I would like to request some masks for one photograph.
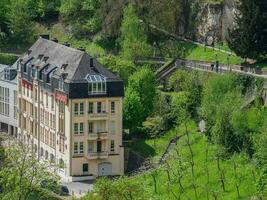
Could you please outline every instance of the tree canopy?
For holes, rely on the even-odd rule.
[[[241,0],[238,8],[238,12],[236,16],[236,25],[234,29],[230,32],[228,42],[230,47],[237,55],[243,57],[241,58],[261,59],[265,57],[267,53],[267,36],[266,38],[267,30],[267,5],[265,0]]]

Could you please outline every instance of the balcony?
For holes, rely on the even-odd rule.
[[[89,133],[88,136],[89,140],[97,140],[104,139],[108,139],[108,132],[104,131],[105,132],[93,133]]]
[[[103,151],[101,152],[88,152],[88,157],[90,160],[97,159],[104,159],[108,158],[108,152],[107,151]]]
[[[92,113],[88,112],[89,118],[98,120],[99,119],[107,119],[108,117],[108,112],[104,111],[100,111],[102,112]]]

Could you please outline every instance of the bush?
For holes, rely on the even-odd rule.
[[[18,57],[13,55],[7,54],[1,54],[0,52],[0,64],[11,65],[18,59]]]

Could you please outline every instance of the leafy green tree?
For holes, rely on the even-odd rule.
[[[6,19],[8,20],[7,25],[8,23],[9,32],[11,32],[12,37],[19,43],[25,43],[29,42],[33,39],[34,29],[34,24],[31,20],[30,14],[29,14],[27,6],[27,1],[21,0],[14,0],[8,7],[7,15]]]
[[[147,56],[149,55],[151,50],[150,49],[149,45],[147,43],[147,37],[143,27],[142,27],[136,14],[136,12],[132,4],[129,4],[124,10],[123,19],[121,27],[121,35],[120,37],[122,50],[122,54],[126,59],[130,59],[132,60],[138,57],[143,56]]]
[[[145,118],[149,116],[153,111],[153,107],[154,99],[156,94],[155,83],[155,76],[153,72],[150,69],[146,68],[142,68],[129,77],[128,86],[129,87],[133,89],[137,93],[140,98],[140,100],[143,110],[144,115],[143,115]]]
[[[202,116],[206,122],[207,129],[207,133],[211,140],[212,140],[223,147],[228,151],[239,151],[243,148],[241,144],[243,143],[240,136],[244,133],[242,128],[242,124],[233,124],[234,120],[244,120],[245,116],[242,116],[238,118],[238,114],[242,113],[240,111],[242,103],[242,99],[240,87],[236,83],[236,76],[231,74],[227,74],[222,76],[214,76],[210,78],[204,86],[202,102],[201,107],[201,112]],[[245,138],[245,136],[242,137]]]
[[[266,38],[267,30],[267,6],[265,0],[241,0],[238,9],[239,13],[236,16],[236,27],[230,32],[228,42],[230,47],[235,53],[243,58],[258,59],[265,56],[267,52],[267,36]]]
[[[91,35],[89,34],[95,33],[100,30],[101,25],[101,21],[96,11],[98,10],[98,9],[101,5],[101,1],[99,0],[65,0],[67,1],[62,1],[62,4],[60,8],[60,13],[62,16],[65,22],[66,22],[70,25],[71,31],[75,36],[82,37],[87,37]]]
[[[125,127],[130,129],[130,132],[134,131],[134,129],[142,125],[142,123],[144,119],[144,115],[142,107],[143,107],[139,95],[133,88],[129,87],[126,90],[125,97],[123,103],[124,107],[123,108],[123,115],[124,119],[123,119]]]
[[[200,77],[199,73],[195,72],[187,72],[183,70],[177,70],[177,71],[173,73],[169,79],[168,85],[169,87],[170,88],[176,92],[187,92],[188,98],[190,99],[190,103],[188,106],[188,110],[186,110],[190,113],[191,117],[195,117],[196,118],[198,114],[197,110],[200,105],[201,96],[202,88],[202,80],[200,80],[201,75]]]
[[[6,14],[8,9],[7,6],[9,5],[9,1],[7,0],[1,0],[0,3],[0,41],[5,39],[6,37],[6,35],[8,31],[7,23]]]
[[[48,163],[43,163],[39,162],[34,154],[33,149],[23,144],[18,142],[9,145],[5,150],[5,160],[3,168],[0,171],[0,183],[2,191],[0,194],[0,199],[5,200],[26,200],[34,198],[39,199],[56,199],[46,186],[40,184],[42,181],[46,180],[48,185],[53,184],[53,188],[57,188],[57,182],[58,178],[52,171],[50,172],[48,167]]]
[[[126,60],[117,56],[109,55],[100,58],[100,62],[107,67],[107,68],[116,73],[124,80],[124,84],[127,85],[128,79],[136,70],[136,66],[135,65],[132,61]]]

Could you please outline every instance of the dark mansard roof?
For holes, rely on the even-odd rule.
[[[108,70],[95,59],[90,56],[85,52],[81,50],[75,49],[53,41],[45,39],[40,37],[22,58],[22,64],[27,62],[31,60],[31,65],[38,68],[40,71],[43,67],[48,72],[54,68],[53,77],[58,78],[62,75],[64,75],[64,82],[69,83],[82,83],[86,82],[86,76],[89,74],[99,74],[105,77],[107,81],[122,81],[119,77]]]

